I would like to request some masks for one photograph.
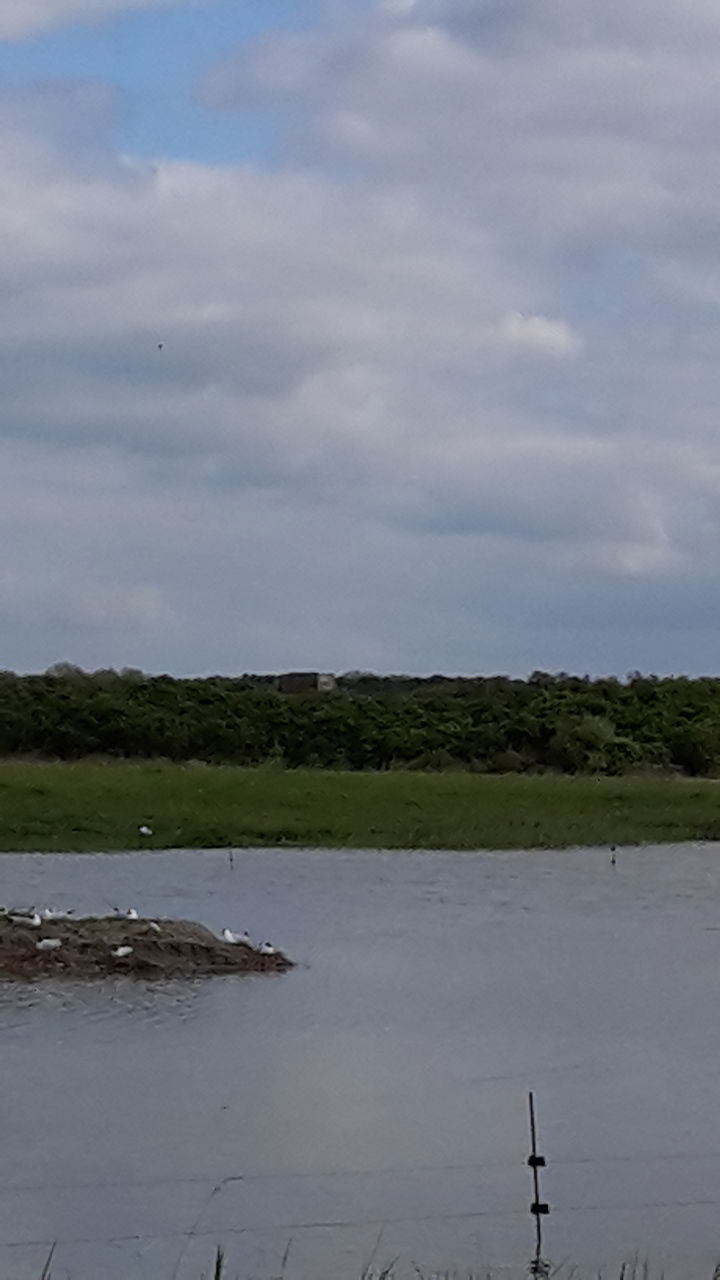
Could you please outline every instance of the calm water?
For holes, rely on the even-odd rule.
[[[120,981],[99,985],[0,988],[0,1277],[36,1280],[50,1241],[58,1240],[54,1275],[82,1280],[197,1278],[218,1242],[227,1246],[231,1276],[353,1280],[370,1259],[435,1269],[493,1266],[502,1275],[519,1275],[532,1247],[525,1094],[536,1090],[547,1199],[546,1254],[598,1269],[638,1251],[665,1267],[668,1277],[710,1276],[720,1245],[720,848],[708,846],[622,852],[613,871],[605,851],[525,854],[250,852],[234,855],[192,852],[81,857],[3,856],[0,900],[106,910],[118,905],[248,930],[282,944],[299,963],[291,975],[149,985]]]

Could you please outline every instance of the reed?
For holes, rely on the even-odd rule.
[[[577,1267],[564,1263],[557,1267],[547,1264],[547,1270],[543,1273],[548,1280],[666,1280],[664,1271],[653,1270],[649,1260],[636,1258],[620,1264],[618,1271],[597,1270],[592,1272],[580,1271]],[[500,1276],[490,1271],[460,1271],[455,1270],[427,1272],[413,1265],[417,1280],[501,1280]],[[225,1253],[219,1245],[213,1258],[211,1272],[202,1272],[198,1280],[242,1280],[238,1275],[229,1275]],[[364,1267],[360,1275],[360,1280],[393,1280],[397,1259],[383,1267]],[[38,1280],[52,1280],[51,1264],[56,1249],[54,1244]],[[515,1275],[514,1280],[521,1280],[521,1275],[537,1274],[531,1267]],[[720,1263],[718,1263],[709,1280],[720,1280]],[[273,1280],[285,1280],[282,1274]],[[702,1280],[695,1274],[691,1280]],[[502,1271],[506,1280],[509,1273]]]

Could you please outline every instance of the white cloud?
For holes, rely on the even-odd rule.
[[[554,319],[539,315],[527,315],[517,312],[512,312],[504,316],[499,323],[498,332],[500,338],[510,346],[542,354],[565,356],[576,354],[582,347],[582,340],[565,321]]]

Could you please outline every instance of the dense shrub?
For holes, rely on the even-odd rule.
[[[633,676],[624,681],[535,673],[526,681],[505,678],[383,677],[356,673],[341,679],[336,693],[279,694],[268,677],[177,679],[133,671],[85,673],[65,663],[42,675],[20,677],[10,672],[0,673],[0,751],[1,755],[35,754],[50,758],[73,759],[92,755],[257,764],[361,770],[406,767],[425,769],[467,768],[493,772],[555,770],[566,772],[618,774],[644,768],[669,768],[699,775],[720,774],[720,680]]]

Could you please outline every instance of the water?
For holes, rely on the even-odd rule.
[[[227,1247],[230,1275],[341,1280],[400,1255],[399,1270],[491,1267],[516,1276],[532,1252],[526,1094],[536,1092],[546,1199],[545,1252],[596,1269],[640,1252],[673,1277],[710,1276],[720,1253],[720,861],[717,846],[622,851],[614,870],[605,851],[491,854],[263,851],[227,854],[195,852],[98,856],[2,856],[0,899],[105,911],[116,905],[240,928],[280,943],[299,963],[291,974],[152,984],[0,985],[0,1277],[37,1280],[50,1241],[58,1240],[53,1275],[81,1280],[198,1278],[219,1242]]]

